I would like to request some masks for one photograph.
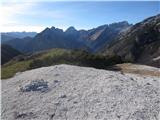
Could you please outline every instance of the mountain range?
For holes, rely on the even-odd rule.
[[[41,32],[36,34],[34,37],[28,36],[23,37],[25,38],[15,38],[7,41],[3,40],[4,38],[2,37],[3,44],[7,44],[21,52],[26,54],[30,54],[41,51],[56,48],[69,49],[73,50],[77,49],[81,50],[85,50],[91,53],[96,53],[107,56],[111,56],[116,55],[121,57],[124,62],[134,62],[142,64],[152,65],[153,66],[160,67],[160,15],[156,15],[134,25],[130,24],[126,21],[124,21],[107,25],[98,26],[98,27],[88,30],[78,30],[73,27],[74,26],[69,27],[65,32],[61,29],[53,27],[49,28],[47,28]]]
[[[61,29],[53,27],[49,28],[47,28],[41,32],[39,33],[34,37],[33,38],[29,37],[21,38],[23,39],[17,38],[13,39],[5,42],[3,43],[9,45],[18,50],[25,53],[31,53],[44,50],[55,48],[72,49],[83,49],[94,52],[101,48],[104,44],[106,44],[116,38],[120,32],[131,26],[128,22],[124,21],[124,22],[115,23],[108,25],[104,25],[88,30],[77,30],[73,27],[69,27],[66,31],[64,31]]]
[[[3,43],[10,40],[17,38],[21,38],[20,39],[27,37],[33,37],[38,33],[34,32],[2,32],[1,35],[1,43]]]

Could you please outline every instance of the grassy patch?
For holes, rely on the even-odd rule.
[[[91,54],[85,51],[81,51],[75,50],[74,51],[61,49],[55,49],[51,50],[28,57],[24,56],[24,58],[19,60],[18,59],[14,60],[11,61],[3,66],[2,67],[2,79],[5,79],[14,76],[15,73],[27,70],[38,68],[46,66],[56,65],[61,64],[66,64],[84,66],[89,67],[93,67],[102,69],[106,69],[107,66],[119,63],[121,63],[121,58],[118,56],[112,56],[108,57],[100,55]]]
[[[23,62],[18,62],[16,63],[3,66],[2,65],[1,72],[1,79],[4,79],[9,78],[15,75],[15,73],[24,71],[28,69],[31,62],[32,61],[21,61]]]

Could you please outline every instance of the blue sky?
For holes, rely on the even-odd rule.
[[[59,2],[51,1],[43,2],[45,1],[34,1],[24,2],[24,0],[21,0],[21,2],[18,2],[18,0],[5,0],[7,1],[2,1],[1,7],[1,11],[2,13],[0,17],[2,18],[1,23],[1,32],[18,31],[35,31],[39,32],[48,27],[54,26],[60,28],[64,29],[64,30],[70,26],[73,26],[78,29],[88,29],[99,26],[100,25],[113,23],[114,22],[127,21],[134,24],[141,21],[146,18],[157,14],[160,13],[160,2],[156,1],[136,1],[132,2],[126,1],[100,1],[102,2],[94,1],[87,1],[89,2],[82,1],[77,2],[73,1],[67,2],[63,1]]]

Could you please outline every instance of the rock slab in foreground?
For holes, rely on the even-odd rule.
[[[32,70],[21,73],[10,79],[4,80],[2,82],[2,120],[159,120],[160,118],[159,111],[160,113],[160,78],[156,77],[147,77],[129,74],[122,74],[119,72],[115,72],[95,69],[91,68],[79,67],[67,65],[58,65],[56,66],[39,68],[39,69]],[[44,92],[38,91],[39,90],[25,92],[20,90],[25,86],[29,85],[34,81],[43,79],[47,84],[48,91]]]

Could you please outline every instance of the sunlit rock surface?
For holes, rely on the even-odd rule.
[[[82,67],[67,65],[56,65],[58,66],[45,67],[41,68],[20,73],[10,79],[2,80],[2,120],[160,120],[159,110],[160,112],[160,77],[155,77],[143,76],[103,70],[98,70],[98,69]],[[27,92],[21,89],[28,88],[36,88],[36,90],[29,89]],[[48,89],[44,92],[40,90],[44,88]]]

